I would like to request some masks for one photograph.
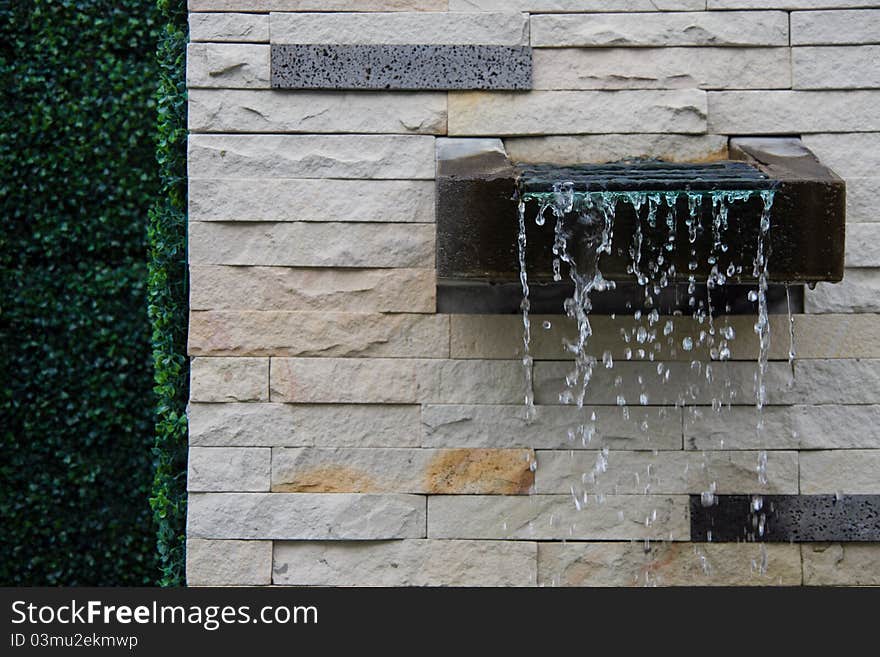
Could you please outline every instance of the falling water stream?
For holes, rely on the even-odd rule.
[[[627,399],[622,376],[614,377],[618,404],[625,419],[629,419],[629,405],[648,406],[651,402],[651,384],[668,385],[673,378],[673,369],[659,357],[665,347],[671,353],[694,352],[689,371],[713,390],[712,409],[717,412],[730,405],[737,391],[726,378],[717,386],[712,362],[729,360],[736,333],[726,314],[720,324],[713,314],[712,293],[742,274],[746,263],[737,262],[725,238],[730,228],[730,212],[738,206],[758,198],[762,206],[754,260],[748,264],[757,283],[747,297],[758,306],[754,330],[758,339],[758,356],[754,379],[757,433],[764,431],[763,409],[767,402],[767,376],[771,342],[767,295],[769,276],[769,241],[774,190],[681,192],[576,192],[573,183],[564,181],[553,184],[552,192],[526,192],[518,202],[519,235],[518,242],[522,304],[526,419],[531,422],[541,410],[535,406],[528,275],[526,264],[527,203],[537,204],[536,222],[540,227],[553,220],[553,278],[560,282],[565,267],[574,287],[573,295],[564,301],[564,313],[577,324],[577,337],[563,344],[574,360],[558,402],[584,410],[581,423],[568,431],[569,439],[587,447],[596,434],[597,413],[584,408],[595,369],[600,361],[590,350],[592,294],[615,288],[616,282],[604,279],[599,265],[603,255],[612,253],[615,219],[623,204],[631,206],[635,217],[632,242],[625,247],[630,259],[627,271],[638,284],[641,306],[633,309],[633,329],[620,328],[624,359],[655,362],[656,382],[643,373],[638,375],[638,398]],[[672,263],[675,249],[689,248],[686,280],[692,331],[685,335],[675,317],[660,320],[659,297],[665,288],[683,278]],[[598,450],[594,468],[581,476],[583,487],[570,487],[575,508],[582,510],[592,498],[601,505],[605,496],[599,491],[588,495],[588,489],[610,469],[614,454],[606,447]],[[711,236],[711,251],[707,257],[705,298],[697,296],[696,273],[700,267],[695,242],[708,230]],[[766,517],[761,495],[752,496],[753,540],[760,540],[764,532]],[[675,405],[690,408],[698,415],[698,384],[682,385]],[[767,452],[760,451],[755,469],[760,491],[767,487]],[[794,377],[794,328],[790,292],[786,289],[789,318],[789,359]],[[653,245],[646,235],[655,234],[660,214],[665,214],[666,238]],[[704,505],[715,504],[716,482],[711,480],[700,497]],[[762,544],[761,557],[753,563],[753,570],[765,574],[768,560]],[[610,370],[614,368],[614,356],[606,349],[600,364]],[[677,230],[682,221],[687,229],[687,243],[677,241]],[[704,553],[695,550],[704,573],[711,569]],[[657,518],[657,509],[648,513],[643,523],[649,528]],[[652,470],[649,465],[643,493],[651,492]],[[711,226],[701,224],[707,207],[711,208]],[[707,454],[703,452],[702,470],[711,477]],[[647,437],[650,427],[645,419],[639,428]],[[573,216],[578,232],[575,240],[571,224]],[[645,551],[651,552],[646,538]]]

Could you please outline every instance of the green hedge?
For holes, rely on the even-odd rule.
[[[32,0],[0,4],[0,78],[5,96],[0,112],[0,366],[4,378],[0,412],[0,527],[0,583],[7,585],[134,585],[155,583],[158,570],[153,519],[148,501],[153,477],[154,396],[147,300],[146,217],[160,190],[155,161],[158,14],[154,0]]]
[[[185,583],[185,536],[187,429],[185,410],[188,397],[188,362],[186,353],[187,301],[186,234],[186,126],[185,50],[187,38],[187,12],[185,0],[158,0],[164,23],[159,47],[160,81],[158,96],[159,121],[158,160],[162,186],[160,200],[150,212],[149,231],[149,311],[153,329],[152,340],[158,402],[155,452],[157,468],[150,500],[158,529],[158,548],[161,570],[160,585],[179,586]]]

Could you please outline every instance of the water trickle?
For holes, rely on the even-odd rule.
[[[564,312],[577,324],[577,336],[563,343],[575,363],[566,375],[559,402],[583,408],[599,358],[589,350],[593,329],[590,319],[593,294],[614,288],[615,283],[604,278],[599,265],[604,254],[611,255],[615,220],[620,206],[629,205],[634,219],[631,242],[614,247],[617,256],[629,256],[627,270],[638,287],[638,299],[626,305],[632,320],[619,316],[620,348],[600,351],[603,369],[615,369],[615,358],[659,361],[648,376],[638,375],[638,386],[623,383],[623,376],[613,376],[614,397],[624,421],[635,423],[646,436],[651,432],[642,408],[630,415],[630,403],[645,407],[650,403],[695,409],[710,389],[712,410],[719,413],[736,396],[729,377],[717,374],[711,362],[729,360],[736,332],[727,318],[716,320],[717,291],[744,271],[727,242],[731,221],[733,206],[759,200],[762,210],[751,270],[757,284],[747,297],[758,305],[754,329],[759,341],[759,354],[755,376],[755,405],[758,412],[757,430],[762,432],[770,342],[767,294],[769,273],[771,215],[774,190],[691,192],[577,192],[571,182],[554,183],[552,192],[531,192],[524,194],[519,204],[519,255],[523,293],[523,363],[526,379],[526,415],[534,418],[533,363],[530,352],[529,291],[526,270],[526,203],[537,203],[536,225],[543,226],[551,218],[553,233],[553,280],[560,281],[567,273],[575,289],[564,303]],[[604,493],[595,491],[596,482],[609,468],[609,452],[605,446],[598,452],[595,465],[569,488],[575,508],[586,512],[591,495],[599,505],[605,501]],[[658,398],[649,386],[670,384],[675,369],[661,359],[666,350],[674,359],[684,352],[691,355],[690,382],[682,382],[677,400],[666,402],[662,393]],[[661,321],[660,300],[665,288],[682,279],[687,281],[687,306],[690,319]],[[570,442],[587,446],[597,434],[595,412],[588,421],[567,431]],[[752,537],[764,537],[765,517],[760,496],[752,499],[754,522]],[[766,451],[759,453],[756,470],[760,486],[768,486]],[[677,272],[671,259],[676,249],[686,249],[687,271]],[[702,504],[709,507],[717,502],[715,482],[700,495]],[[635,485],[648,494],[654,482],[650,467],[646,481],[633,472]],[[794,363],[794,334],[789,295],[790,335],[790,363]],[[698,295],[697,276],[706,271],[706,295]],[[697,243],[711,245],[710,253],[700,262]],[[684,223],[688,242],[677,241],[678,224]],[[646,528],[656,524],[656,510],[644,518]],[[766,572],[766,556],[754,565],[760,572]],[[708,476],[708,462],[702,464]]]
[[[528,423],[534,419],[536,412],[534,401],[533,360],[530,350],[531,335],[529,313],[530,309],[529,288],[526,261],[526,249],[527,243],[525,213],[525,199],[520,199],[518,205],[519,232],[518,237],[518,252],[520,271],[520,279],[522,291],[522,300],[521,305],[523,324],[523,355],[522,360],[525,382],[525,418]]]
[[[785,286],[789,333],[789,348],[788,359],[790,370],[790,375],[789,386],[794,385],[796,352],[795,343],[795,320],[792,311],[791,291],[790,287],[787,283]]]

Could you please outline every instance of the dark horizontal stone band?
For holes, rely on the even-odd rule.
[[[748,541],[781,542],[880,542],[880,495],[762,495],[760,509],[755,510],[752,495],[716,495],[714,504],[705,507],[700,495],[690,495],[691,540],[695,542],[739,542]],[[758,532],[763,520],[763,533]]]
[[[523,90],[532,88],[532,52],[529,46],[444,45],[336,45],[272,44],[271,49],[271,86],[280,89],[324,89],[451,90],[487,89],[504,90]]]

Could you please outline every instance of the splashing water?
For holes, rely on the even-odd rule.
[[[520,199],[518,205],[519,232],[518,237],[518,252],[520,271],[520,279],[522,290],[522,300],[521,305],[523,324],[523,354],[522,361],[525,378],[525,420],[530,423],[535,417],[536,411],[534,402],[533,359],[530,352],[531,333],[529,313],[530,309],[529,288],[526,261],[526,249],[527,243],[525,213],[525,201]]]
[[[728,378],[720,395],[715,391],[712,361],[728,361],[736,332],[727,318],[716,326],[713,293],[743,272],[743,263],[736,263],[725,241],[732,206],[759,199],[762,207],[752,273],[758,284],[747,296],[758,308],[754,328],[760,346],[754,378],[758,433],[763,430],[763,409],[767,402],[766,384],[770,346],[770,329],[767,294],[769,280],[770,232],[774,190],[691,192],[577,192],[571,182],[554,183],[552,192],[523,193],[518,206],[520,279],[523,291],[523,364],[526,380],[526,416],[534,418],[533,361],[530,351],[529,292],[526,270],[526,203],[537,203],[536,225],[543,226],[548,218],[553,218],[553,280],[562,281],[565,267],[574,286],[573,295],[564,301],[564,312],[577,324],[577,337],[563,344],[575,361],[559,397],[560,403],[583,408],[598,359],[590,353],[592,294],[615,288],[615,283],[604,278],[599,266],[603,254],[611,255],[615,220],[621,203],[631,206],[635,219],[631,242],[616,253],[630,255],[627,270],[640,290],[641,308],[633,308],[633,328],[620,328],[623,359],[653,360],[666,344],[672,356],[682,352],[693,354],[690,371],[713,386],[712,408],[717,412],[736,395]],[[685,277],[694,334],[681,336],[678,321],[662,320],[657,307],[662,289]],[[569,487],[575,509],[587,509],[588,491],[609,468],[608,447],[601,447],[592,470],[581,474],[581,485]],[[630,420],[630,405],[647,406],[653,397],[644,387],[649,384],[639,375],[639,389],[622,388],[621,376],[614,377],[616,402],[626,422]],[[697,256],[697,241],[710,230],[711,250],[707,258],[706,297],[698,299],[696,277],[701,265]],[[584,447],[596,436],[595,415],[567,433],[573,441],[579,436]],[[702,404],[698,386],[691,384],[679,396],[675,406]],[[689,248],[688,272],[677,272],[671,259],[676,248]],[[760,485],[767,487],[767,453],[761,451],[756,469]],[[660,361],[656,367],[657,383],[668,384],[674,369]],[[754,510],[753,536],[763,537],[765,516],[760,507]],[[795,353],[790,293],[787,288],[791,345],[789,357],[793,372]],[[715,481],[701,495],[701,502],[708,507],[716,502]],[[614,369],[616,359],[611,349],[600,353],[603,369]],[[663,228],[661,211],[665,212],[665,236],[654,245],[648,236]],[[678,225],[683,222],[688,241],[682,245],[677,240]],[[766,552],[755,566],[759,572],[766,572]],[[653,527],[657,512],[644,519],[646,528]],[[644,434],[649,434],[649,424],[638,415]],[[594,495],[598,504],[604,502],[604,493]],[[702,216],[712,217],[704,228]],[[645,486],[646,495],[655,481]]]

